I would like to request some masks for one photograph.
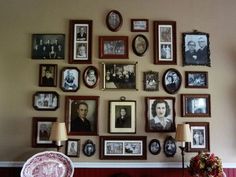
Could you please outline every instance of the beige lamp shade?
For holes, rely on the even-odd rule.
[[[191,142],[191,135],[190,128],[189,124],[178,124],[177,127],[176,133],[175,140],[181,142]]]
[[[64,122],[54,122],[52,126],[51,131],[50,137],[49,139],[53,141],[57,141],[56,142],[59,147],[61,145],[61,141],[66,141],[68,138],[66,129],[65,124]]]

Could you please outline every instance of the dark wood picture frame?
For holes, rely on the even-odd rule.
[[[129,134],[136,133],[136,101],[134,100],[110,100],[109,103],[109,123],[108,121],[109,129],[109,133],[118,134]]]
[[[95,154],[96,150],[96,147],[92,140],[86,140],[86,141],[83,146],[83,151],[84,155],[88,156],[89,157]]]
[[[188,88],[208,88],[208,72],[202,71],[185,71],[185,87]]]
[[[144,82],[143,80],[144,86],[144,90],[147,91],[158,91],[159,89],[159,74],[158,72],[150,71],[146,71],[148,72],[144,72]]]
[[[128,59],[129,57],[129,45],[128,36],[99,36],[99,58],[102,59]]]
[[[146,141],[147,137],[145,136],[100,136],[100,151],[99,155],[101,160],[145,160],[147,159],[146,146]]]
[[[139,34],[135,36],[132,42],[132,47],[133,51],[136,55],[141,57],[142,56],[144,55],[147,50],[149,46],[149,43],[147,38],[145,38],[147,37],[141,34]]]
[[[33,117],[32,120],[32,147],[37,148],[43,148],[48,147],[46,148],[52,147],[56,147],[54,142],[50,140],[49,139],[53,122],[56,122],[57,120],[57,118],[55,117]]]
[[[121,27],[123,23],[123,19],[121,13],[119,11],[115,10],[112,10],[107,14],[106,19],[106,24],[108,28],[110,31],[115,32],[119,31],[119,30]]]
[[[32,59],[38,59],[42,60],[49,59],[64,59],[65,57],[65,34],[32,34],[32,50],[31,55]]]
[[[83,81],[85,86],[89,88],[95,88],[97,85],[99,81],[99,73],[98,69],[94,66],[87,66],[84,71],[83,74]]]
[[[145,97],[146,105],[146,132],[175,132],[176,128],[175,123],[175,114],[176,116],[175,109],[175,97]],[[160,122],[163,122],[163,120],[165,124],[164,125]],[[163,111],[161,110],[165,110],[165,112]]]
[[[149,20],[147,19],[131,19],[131,32],[148,32],[149,30]]]
[[[181,111],[182,117],[211,117],[211,107],[210,94],[181,94],[181,101],[182,109]]]
[[[76,67],[63,67],[61,71],[60,84],[60,88],[65,92],[75,92],[79,90],[80,86],[80,78],[81,74],[79,69]]]
[[[57,64],[40,64],[39,67],[39,86],[44,87],[56,87],[57,85]]]
[[[69,25],[69,63],[72,64],[91,64],[92,62],[92,35],[93,21],[91,20],[70,20]]]
[[[98,133],[98,126],[97,124],[98,120],[99,96],[66,96],[65,99],[65,119],[68,135],[90,135],[90,136],[99,134]],[[79,118],[79,114],[80,114],[84,117],[86,117],[87,118],[83,121]]]
[[[174,94],[177,93],[181,86],[182,82],[182,76],[180,72],[177,69],[171,68],[169,69],[168,69],[164,72],[162,80],[163,87],[166,92],[170,94]]]
[[[149,147],[148,145],[149,149],[149,152],[154,155],[158,155],[161,151],[161,147],[160,142],[158,139],[152,139],[149,143]]]
[[[187,143],[186,144],[187,152],[197,152],[201,151],[210,152],[210,129],[209,122],[187,122],[185,123],[190,125],[190,129],[192,137],[192,141]]]
[[[201,32],[195,31],[194,32],[188,33],[183,33],[183,52],[182,50],[183,56],[183,66],[189,65],[193,65],[197,66],[199,65],[211,67],[210,53],[210,49],[209,44],[210,44],[209,39],[209,35],[210,34]]]
[[[154,64],[158,64],[163,65],[161,64],[168,65],[177,65],[176,52],[176,22],[174,21],[154,21]]]
[[[69,157],[79,157],[80,147],[80,139],[68,139],[66,143],[66,152],[65,154]]]
[[[166,156],[167,157],[172,157],[176,154],[177,148],[175,139],[171,136],[167,136],[165,139],[163,147],[164,153]]]
[[[57,92],[53,91],[38,91],[33,94],[33,106],[35,110],[42,111],[55,111],[59,106],[59,94]]]

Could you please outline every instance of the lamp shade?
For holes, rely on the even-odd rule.
[[[54,122],[51,129],[50,140],[58,142],[62,141],[66,141],[68,139],[67,135],[66,126],[65,128],[65,123],[63,122]]]
[[[177,127],[176,133],[175,140],[181,142],[191,142],[191,135],[190,128],[189,124],[178,124]]]

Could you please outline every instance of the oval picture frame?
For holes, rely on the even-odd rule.
[[[165,155],[168,157],[172,157],[174,156],[176,152],[176,147],[177,149],[175,139],[171,136],[167,136],[164,142],[164,147],[163,147]]]
[[[149,144],[149,149],[150,153],[154,155],[158,155],[160,153],[161,149],[160,141],[157,139],[152,139]]]
[[[171,69],[166,70],[164,74],[163,75],[162,82],[163,80],[162,84],[163,82],[163,87],[167,93],[171,94],[175,94],[180,88],[182,82],[182,78],[181,73],[177,70],[173,68],[169,68]]]
[[[147,51],[149,44],[148,39],[146,38],[147,37],[141,34],[138,35],[136,35],[133,40],[132,43],[133,52],[138,56],[143,56],[146,51]]]
[[[86,87],[91,88],[92,88],[96,87],[99,79],[99,73],[97,68],[93,66],[90,66],[86,67],[83,73],[83,81]]]
[[[96,150],[95,144],[90,140],[87,140],[83,146],[83,151],[84,155],[88,156],[89,157],[93,155],[94,155],[94,154]]]
[[[112,10],[107,14],[106,19],[106,24],[109,30],[110,30],[114,32],[118,31],[121,27],[123,23],[123,19],[122,16],[119,11],[115,10]]]

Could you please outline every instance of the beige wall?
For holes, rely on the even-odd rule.
[[[149,70],[158,71],[161,78],[165,70],[171,67],[178,69],[184,77],[184,71],[209,71],[209,89],[186,89],[183,84],[177,94],[170,96],[176,96],[176,123],[181,123],[187,121],[205,121],[210,122],[210,141],[211,151],[222,157],[224,162],[231,163],[236,162],[236,155],[235,151],[236,117],[235,105],[236,89],[235,73],[236,63],[235,57],[236,39],[235,31],[236,29],[235,12],[236,0],[223,1],[219,0],[182,0],[178,1],[170,0],[121,0],[117,1],[101,0],[96,1],[92,0],[9,0],[0,2],[0,76],[0,157],[1,161],[19,161],[27,159],[32,154],[47,149],[35,149],[31,148],[32,117],[45,117],[54,116],[64,121],[64,103],[66,95],[91,95],[100,96],[99,119],[99,135],[109,135],[107,130],[108,116],[108,101],[119,99],[121,95],[137,101],[137,135],[146,135],[149,142],[153,138],[158,138],[162,144],[167,135],[175,135],[171,133],[146,133],[144,128],[145,122],[145,107],[144,96],[169,96],[160,84],[160,92],[144,92],[142,86],[143,72]],[[100,61],[110,61],[98,59],[98,35],[128,35],[130,44],[136,33],[130,32],[130,18],[146,18],[150,20],[150,32],[145,34],[149,39],[150,47],[143,58],[136,57],[130,48],[128,61],[138,61],[138,91],[102,91],[99,86],[93,89],[87,89],[81,81],[81,89],[75,93],[65,93],[59,88],[39,88],[38,83],[38,74],[39,64],[44,63],[58,64],[59,70],[65,66],[73,66],[68,64],[68,58],[62,61],[37,61],[31,59],[31,33],[66,33],[66,55],[68,50],[68,23],[70,19],[93,19],[93,65],[100,68]],[[173,20],[177,22],[177,57],[178,65],[153,65],[153,37],[152,20]],[[182,41],[181,32],[190,32],[195,29],[210,33],[210,43],[212,67],[196,66],[190,66],[182,67]],[[180,93],[211,93],[212,118],[181,118],[180,113]],[[32,106],[32,94],[37,91],[47,91],[56,90],[60,95],[60,108],[55,111],[35,111]],[[115,33],[108,30],[105,24],[106,13],[112,9],[116,9],[122,14],[124,22],[121,30]],[[81,137],[74,138],[80,138],[83,145],[86,139],[91,139],[96,143],[97,151],[95,155],[89,158],[80,153],[80,158],[72,160],[99,162],[99,136]],[[179,148],[175,158],[165,158],[163,151],[158,156],[154,156],[147,152],[147,162],[156,162],[181,161]],[[77,67],[83,72],[87,65],[72,65]],[[195,154],[188,153],[187,160]]]

